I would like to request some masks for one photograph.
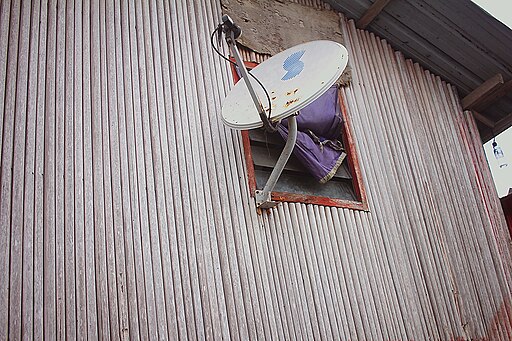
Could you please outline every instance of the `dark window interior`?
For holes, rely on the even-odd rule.
[[[274,190],[277,192],[284,192],[298,194],[356,201],[357,198],[353,188],[352,177],[348,163],[348,159],[345,153],[345,158],[334,177],[323,185],[312,178],[308,171],[292,154]],[[263,188],[284,146],[285,142],[278,133],[271,134],[267,133],[262,129],[250,130],[249,135],[254,167],[254,173],[256,181],[256,185],[258,189]]]

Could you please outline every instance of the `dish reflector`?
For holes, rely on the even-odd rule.
[[[251,73],[260,80],[267,90],[271,99],[272,106],[271,121],[275,122],[286,118],[310,104],[319,97],[333,85],[341,75],[348,62],[348,53],[345,47],[335,42],[322,40],[305,43],[288,49],[270,58],[253,69]],[[255,129],[263,126],[256,107],[250,95],[245,82],[239,81],[233,88],[224,101],[222,109],[222,121],[230,128],[241,130]],[[268,103],[264,90],[255,83],[255,90],[264,107],[268,111]]]

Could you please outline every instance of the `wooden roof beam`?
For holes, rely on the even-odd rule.
[[[486,130],[486,132],[482,137],[482,141],[485,142],[489,141],[491,139],[507,129],[512,126],[512,112],[511,112],[503,118],[496,122],[495,123],[493,127],[490,127],[490,130]],[[475,115],[475,119],[479,119],[476,117]]]
[[[496,123],[483,115],[474,110],[472,110],[472,113],[475,119],[492,129],[494,128]]]
[[[361,17],[356,23],[356,26],[360,29],[365,29],[380,13],[389,3],[392,0],[376,0]]]
[[[503,78],[501,74],[497,74],[483,83],[474,90],[472,92],[462,99],[462,105],[464,110],[473,108],[479,104],[488,96],[504,83]]]
[[[502,85],[498,87],[495,91],[484,97],[478,104],[474,106],[474,109],[479,110],[485,110],[485,109],[499,100],[503,97],[511,93],[512,93],[512,80],[509,80]]]
[[[494,133],[497,135],[504,131],[510,127],[512,126],[512,112],[505,117],[497,122],[496,123],[494,127]]]

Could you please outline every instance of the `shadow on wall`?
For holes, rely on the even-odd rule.
[[[509,194],[506,196],[500,199],[503,210],[511,236],[512,238],[512,188],[509,189]]]

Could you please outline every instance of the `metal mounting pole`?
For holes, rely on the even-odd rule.
[[[241,30],[232,20],[227,14],[223,18],[223,31],[226,36],[226,41],[234,56],[248,90],[263,123],[264,128],[269,132],[277,132],[277,124],[272,124],[262,104],[255,91],[249,78],[249,74],[241,57],[236,44],[236,38],[240,36]],[[284,148],[262,191],[256,190],[256,205],[260,208],[268,208],[278,205],[271,200],[271,192],[275,186],[294,148],[297,136],[297,124],[295,115],[289,117],[288,122],[288,137]]]
[[[236,40],[232,37],[226,37],[226,40],[231,51],[232,52],[243,79],[246,85],[250,95],[257,109],[258,113],[265,112],[263,106],[254,89],[250,81],[248,72],[243,61],[236,45]]]
[[[242,59],[237,47],[233,32],[230,32],[231,36],[226,36],[226,41],[235,59],[237,65],[241,73],[241,75],[246,85],[250,95],[255,105],[261,120],[262,120],[264,128],[269,132],[276,132],[276,125],[271,123],[263,106],[261,101],[257,95],[253,87],[249,77],[249,73]]]
[[[277,205],[277,203],[271,200],[271,192],[275,186],[294,148],[297,136],[297,124],[295,115],[288,118],[288,137],[284,148],[273,170],[272,171],[268,180],[262,191],[258,190],[256,192],[256,206],[260,208],[270,208]]]

